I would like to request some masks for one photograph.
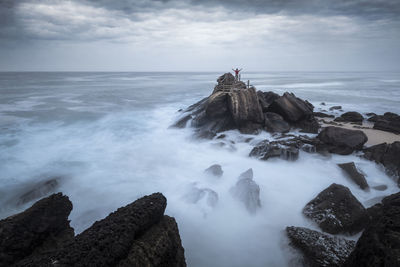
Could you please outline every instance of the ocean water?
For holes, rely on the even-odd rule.
[[[289,247],[284,232],[286,226],[303,226],[315,229],[319,228],[301,215],[301,211],[305,204],[332,183],[339,183],[349,187],[354,195],[367,207],[379,201],[382,197],[398,191],[396,184],[379,166],[354,155],[325,157],[301,152],[298,162],[288,162],[278,159],[262,162],[247,156],[256,142],[272,136],[264,132],[257,136],[249,144],[243,141],[249,137],[230,130],[223,146],[214,140],[196,140],[192,138],[192,129],[174,129],[168,128],[178,116],[177,110],[184,108],[210,94],[220,73],[0,73],[0,219],[21,211],[34,202],[18,205],[11,201],[33,183],[55,177],[59,177],[60,185],[57,190],[69,196],[74,206],[70,219],[76,233],[83,231],[95,221],[103,218],[116,209],[131,202],[144,195],[161,191],[168,199],[166,214],[176,217],[189,266],[289,266],[294,264],[297,254]],[[272,90],[280,94],[288,90],[313,103],[318,110],[342,104],[344,111],[375,112],[380,114],[387,111],[400,113],[400,73],[247,73],[243,72],[242,79],[247,80],[259,90]],[[260,186],[261,209],[254,215],[250,215],[241,203],[235,200],[229,192],[240,174],[250,168],[254,170],[254,179]],[[365,173],[369,185],[387,184],[388,190],[364,192],[346,178],[336,164],[352,161]],[[193,187],[213,189],[220,199],[215,207],[211,207],[203,200],[192,204],[186,195],[191,194]],[[220,164],[225,172],[221,178],[208,177],[203,170],[213,164]],[[358,239],[358,235],[349,238]]]

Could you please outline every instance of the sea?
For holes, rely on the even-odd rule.
[[[60,182],[55,191],[67,195],[74,205],[69,218],[76,235],[117,209],[153,192],[162,192],[168,199],[166,214],[175,218],[178,225],[188,266],[295,266],[299,256],[289,245],[285,232],[286,226],[300,226],[318,230],[318,226],[302,215],[303,206],[333,182],[347,186],[364,206],[368,207],[380,201],[383,197],[398,191],[395,181],[384,173],[382,167],[354,155],[346,156],[333,155],[329,157],[302,152],[296,162],[274,159],[263,161],[247,157],[253,146],[262,140],[274,138],[265,131],[255,136],[241,134],[236,131],[227,131],[225,139],[201,140],[193,138],[193,128],[176,129],[169,126],[180,116],[178,111],[210,95],[221,72],[204,73],[180,72],[4,72],[0,74],[0,219],[22,211],[32,205],[35,199],[22,204],[16,201],[25,190],[38,182],[56,178]],[[344,111],[373,112],[379,114],[390,111],[400,114],[400,73],[378,72],[243,72],[242,80],[263,91],[273,91],[281,95],[287,91],[311,102],[317,111],[328,110],[330,106],[340,105]],[[242,203],[233,197],[229,190],[236,184],[239,175],[250,168],[254,171],[254,181],[260,186],[261,207],[256,214],[249,214]],[[389,188],[384,191],[363,191],[346,177],[336,164],[353,161],[364,174],[370,186],[385,184]],[[195,203],[188,201],[193,188],[208,188],[218,193],[218,204],[212,208],[204,198]],[[220,164],[224,172],[220,178],[207,175],[204,170],[214,164]],[[359,235],[345,237],[356,241]]]

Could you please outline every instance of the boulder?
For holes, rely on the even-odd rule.
[[[252,86],[251,88],[240,90],[233,90],[228,93],[228,106],[234,122],[238,129],[243,133],[253,133],[259,129],[261,129],[264,123],[264,118],[262,110],[258,100],[257,94],[254,88]]]
[[[333,106],[328,109],[330,110],[332,111],[333,110],[341,110],[342,108],[342,106]]]
[[[221,177],[223,175],[223,171],[221,165],[217,164],[213,164],[215,165],[212,165],[204,171],[207,174],[217,177]]]
[[[294,123],[292,125],[297,128],[300,128],[300,131],[306,133],[314,133],[314,134],[318,133],[320,126],[317,120],[317,119],[312,116],[313,117],[310,117]]]
[[[260,194],[260,188],[258,184],[253,180],[253,173],[252,169],[250,169],[240,175],[238,180],[236,184],[230,191],[232,195],[244,204],[249,213],[254,214],[261,207]]]
[[[257,93],[260,105],[263,111],[263,112],[267,112],[268,108],[272,102],[273,102],[279,98],[281,97],[279,95],[275,93],[270,91],[268,92],[257,91]]]
[[[68,217],[72,209],[72,204],[66,196],[59,193],[54,194],[35,203],[34,205],[23,212],[9,217],[0,221],[0,266],[9,266],[31,255],[36,251],[42,251],[53,250],[65,243],[73,239],[74,235],[74,231],[69,224]]]
[[[175,221],[173,219],[163,215],[166,205],[166,199],[161,193],[156,193],[151,195],[143,197],[128,205],[119,209],[100,221],[95,222],[91,227],[75,237],[73,241],[50,253],[39,253],[26,258],[14,265],[16,266],[68,266],[161,266],[186,266],[184,256],[184,251],[182,247]]]
[[[355,246],[355,241],[349,240],[343,238],[332,236],[316,231],[301,227],[292,227],[286,227],[286,233],[292,246],[297,249],[302,253],[305,262],[307,266],[316,267],[322,267],[327,266],[331,267],[335,266],[340,267],[345,261]]]
[[[321,229],[326,232],[332,234],[354,234],[361,231],[364,228],[367,221],[367,214],[365,209],[361,203],[354,197],[349,189],[343,185],[333,184],[320,193],[304,207],[303,212],[304,215],[318,224]]]
[[[301,99],[296,97],[294,94],[286,92],[284,95],[272,102],[272,104],[268,107],[268,111],[276,113],[282,116],[286,121],[291,122],[297,122],[312,116],[313,112],[313,106],[309,102],[301,100]]]
[[[338,165],[347,175],[350,179],[358,185],[361,189],[365,190],[369,189],[369,186],[366,180],[364,175],[358,171],[353,161],[348,163],[338,164]]]
[[[362,124],[362,123],[364,119],[362,115],[360,113],[356,112],[352,111],[354,112],[348,112],[344,113],[339,117],[335,119],[334,120],[334,121],[339,122],[352,122],[360,124]]]
[[[399,240],[400,234],[400,193],[397,193],[383,199],[381,204],[376,204],[370,212],[374,215],[368,226],[358,240],[355,248],[346,261],[343,266],[348,267],[363,266],[367,267],[380,266],[400,266],[400,244]]]
[[[315,117],[326,118],[333,118],[336,116],[328,114],[321,112],[313,112],[313,114]]]
[[[388,174],[395,177],[396,179],[400,178],[400,142],[398,141],[391,144],[384,143],[380,144],[364,149],[364,158],[374,161],[377,163],[382,164],[385,168]]]
[[[290,125],[285,121],[284,121],[283,117],[278,114],[271,112],[266,112],[265,114],[264,112],[265,123],[264,121],[265,127],[265,129],[269,132],[275,133],[273,132],[285,133],[289,131],[290,129]]]
[[[286,160],[293,161],[297,160],[299,155],[299,150],[298,148],[294,146],[286,147],[278,144],[277,142],[273,143],[268,141],[269,140],[264,140],[256,145],[252,150],[249,155],[250,157],[254,157],[259,159],[262,160],[267,160],[271,158],[281,158]]]
[[[317,137],[321,142],[317,148],[317,150],[326,150],[331,153],[346,155],[350,154],[356,150],[361,150],[368,139],[364,132],[357,130],[351,130],[334,126],[324,127]]]

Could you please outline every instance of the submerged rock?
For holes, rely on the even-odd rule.
[[[326,150],[331,153],[346,155],[351,154],[353,151],[362,149],[364,144],[369,140],[363,131],[357,130],[351,130],[333,126],[323,128],[317,137],[321,142],[317,148],[317,150]]]
[[[369,186],[366,180],[364,175],[358,171],[353,161],[348,163],[338,164],[339,167],[347,174],[349,178],[357,184],[361,189],[366,190],[370,187]]]
[[[0,221],[0,266],[9,266],[33,254],[37,251],[43,251],[54,250],[63,243],[72,240],[74,236],[74,230],[69,226],[68,216],[72,209],[72,204],[66,196],[59,193],[52,195],[37,202],[31,207],[23,212],[9,217]]]
[[[360,113],[356,112],[348,112],[344,113],[339,117],[335,119],[334,120],[334,121],[339,122],[352,122],[362,124],[362,123],[364,119],[362,115]]]
[[[218,195],[214,190],[207,188],[199,188],[194,185],[193,185],[187,194],[185,194],[184,198],[189,202],[194,204],[197,203],[203,199],[205,199],[208,206],[213,207],[218,203]]]
[[[342,185],[333,184],[320,193],[304,207],[303,214],[318,224],[321,229],[326,232],[332,234],[354,234],[362,230],[367,222],[367,217],[365,208],[362,205],[352,194],[348,188]]]
[[[364,149],[364,158],[374,161],[377,163],[381,164],[385,167],[388,174],[393,176],[398,180],[400,177],[400,142],[397,141],[391,144],[384,143],[380,144]]]
[[[342,265],[355,247],[355,241],[328,235],[302,227],[292,227],[286,227],[286,232],[292,246],[301,251],[305,261],[309,266],[316,267],[321,267],[325,266],[329,267],[338,266],[342,266]]]
[[[96,222],[89,228],[58,248],[50,251],[37,250],[32,254],[14,264],[14,266],[113,266],[157,266],[186,266],[178,230],[174,219],[163,215],[166,205],[166,199],[162,194],[157,193],[139,199],[132,203],[112,213],[104,219]],[[67,218],[72,206],[70,202],[64,204],[66,211],[60,216],[52,213],[62,210],[58,207],[46,212],[49,222],[62,218],[62,223],[52,227],[63,227],[69,229]],[[32,225],[36,218],[31,216],[24,221],[29,227],[29,232],[24,234],[24,240],[34,233],[43,231],[43,225]],[[61,194],[51,196],[43,201],[55,202],[52,197],[61,198]]]
[[[332,111],[333,110],[341,110],[342,108],[342,106],[333,106],[328,109],[330,110]]]
[[[217,177],[221,177],[223,175],[223,171],[221,165],[217,164],[213,164],[215,165],[212,165],[204,171],[207,174]]]
[[[400,244],[399,240],[400,232],[400,193],[396,193],[382,200],[382,204],[378,204],[373,207],[372,215],[372,220],[359,239],[355,248],[348,258],[343,266],[347,267],[366,266],[364,267],[383,266],[400,266]]]
[[[242,202],[245,206],[249,213],[254,214],[261,207],[260,194],[260,188],[258,184],[253,180],[253,173],[252,169],[250,169],[240,175],[238,181],[235,186],[231,190],[231,194],[236,198]]]

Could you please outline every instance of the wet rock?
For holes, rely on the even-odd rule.
[[[326,118],[333,118],[336,116],[328,114],[321,112],[313,112],[313,114],[315,117]]]
[[[302,129],[301,130],[301,132],[308,133],[318,133],[320,126],[317,120],[313,117],[309,117],[309,118],[296,122],[292,124],[294,127]]]
[[[265,120],[264,125],[265,123],[265,128],[268,132],[272,132],[272,133],[276,132],[285,133],[289,131],[290,129],[290,125],[285,121],[284,121],[283,117],[278,114],[271,112],[267,112],[265,113],[264,114]]]
[[[33,185],[30,190],[29,190],[18,197],[18,201],[17,205],[21,205],[29,202],[33,200],[38,199],[52,192],[54,192],[59,185],[59,181],[58,183],[59,178],[54,178],[49,180],[40,182]]]
[[[356,112],[347,112],[345,113],[344,113],[339,117],[334,120],[334,121],[339,122],[352,122],[362,124],[363,119],[364,119],[362,115],[360,113]]]
[[[378,266],[400,266],[400,244],[399,240],[400,232],[400,193],[397,193],[383,199],[381,204],[377,204],[370,211],[373,215],[370,223],[361,236],[358,241],[355,248],[348,258],[343,266],[348,267],[363,266],[367,267]]]
[[[333,106],[329,108],[330,111],[335,110],[341,110],[342,108],[342,106]]]
[[[357,130],[351,130],[333,126],[323,128],[317,137],[321,142],[317,148],[317,150],[327,150],[328,152],[344,155],[352,154],[351,153],[356,150],[361,150],[368,139],[364,132]]]
[[[166,199],[161,193],[156,193],[151,195],[143,197],[128,205],[119,209],[100,221],[95,222],[91,227],[75,237],[73,241],[67,244],[56,251],[49,254],[44,253],[28,257],[14,266],[54,266],[55,262],[58,266],[97,266],[101,267],[112,266],[147,266],[150,260],[156,266],[165,266],[164,263],[168,263],[168,266],[186,266],[178,230],[174,221],[170,218],[163,215],[166,205]]]
[[[268,111],[276,113],[282,116],[286,121],[291,122],[297,122],[307,118],[313,115],[313,106],[308,102],[296,97],[294,94],[289,93],[285,92],[284,95],[277,99],[269,106]]]
[[[364,114],[368,117],[376,116],[377,114],[371,112],[369,113]]]
[[[325,106],[326,105],[325,102],[322,102],[319,104]]]
[[[333,184],[320,193],[304,207],[303,214],[318,224],[321,229],[326,232],[332,234],[354,234],[360,231],[364,228],[367,221],[367,214],[365,209],[359,201],[355,198],[347,187],[337,184]]]
[[[388,186],[386,185],[376,185],[378,186],[373,186],[372,188],[378,191],[383,191],[387,190]]]
[[[172,126],[172,127],[179,128],[185,128],[188,122],[188,121],[193,117],[189,114],[186,115],[177,120]]]
[[[347,240],[343,238],[332,236],[316,231],[301,227],[292,227],[286,227],[286,232],[292,246],[299,250],[304,257],[305,262],[308,266],[317,267],[330,266],[328,267],[338,266],[342,266],[342,265],[355,247],[355,241]]]
[[[400,142],[397,141],[391,144],[384,143],[380,144],[364,149],[364,158],[374,161],[377,163],[381,164],[385,167],[386,171],[389,175],[394,176],[397,180],[400,176]]]
[[[263,112],[267,112],[268,108],[272,102],[273,102],[279,98],[281,97],[277,94],[273,92],[267,92],[257,91],[259,102]]]
[[[253,173],[252,169],[250,169],[240,175],[239,179],[234,187],[230,191],[233,196],[242,202],[245,206],[249,213],[254,214],[261,207],[260,194],[260,188],[258,184],[253,180]]]
[[[347,175],[350,179],[358,185],[361,189],[366,190],[370,187],[369,186],[363,174],[358,171],[353,161],[348,163],[338,164],[338,165]]]
[[[295,147],[286,147],[278,145],[278,143],[271,143],[267,140],[264,140],[255,146],[250,153],[249,156],[257,158],[261,160],[267,160],[271,158],[277,158],[275,157],[281,158],[287,160],[294,161],[298,159],[299,153],[299,149]]]
[[[185,196],[185,199],[189,202],[195,204],[197,203],[203,199],[205,199],[206,202],[208,206],[213,207],[218,203],[218,194],[214,191],[212,189],[206,188],[199,188],[194,185]]]
[[[59,193],[52,195],[37,202],[31,207],[23,212],[9,217],[0,221],[0,266],[9,266],[33,254],[37,251],[44,251],[53,250],[65,243],[73,239],[74,235],[73,229],[69,226],[68,216],[72,208],[72,204],[66,196]]]
[[[377,118],[373,127],[375,129],[394,133],[396,134],[400,134],[400,116],[394,113],[388,112],[382,116]]]
[[[204,171],[206,173],[210,175],[216,176],[217,177],[221,177],[223,175],[223,171],[221,165],[217,164],[213,164],[215,165],[212,165]]]

